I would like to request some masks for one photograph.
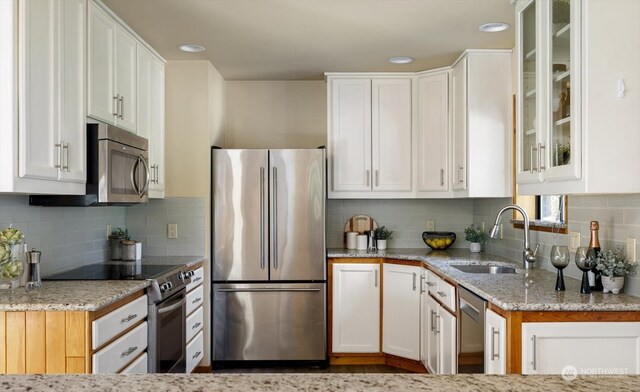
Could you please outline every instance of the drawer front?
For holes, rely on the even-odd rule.
[[[436,296],[437,286],[437,282],[439,278],[439,277],[429,270],[426,271],[426,276],[425,283],[427,287],[428,292],[432,295]]]
[[[93,374],[99,374],[114,373],[125,366],[129,362],[145,351],[147,344],[147,338],[148,326],[147,322],[144,322],[93,355],[92,357],[93,363]]]
[[[191,282],[186,286],[187,292],[188,292],[196,288],[196,287],[204,282],[204,269],[205,268],[201,267],[194,271],[194,275],[191,278]]]
[[[204,307],[200,306],[187,318],[186,323],[186,343],[188,343],[198,332],[202,330],[203,326],[203,308]]]
[[[451,310],[455,312],[457,309],[456,302],[456,295],[455,286],[439,278],[437,284],[437,288],[436,297],[443,305],[447,307]]]
[[[148,357],[146,352],[141,355],[141,356],[120,372],[122,374],[148,374]]]
[[[132,326],[136,324],[147,316],[148,309],[147,306],[147,295],[143,296],[115,310],[92,322],[92,349],[96,350],[111,339]]]
[[[204,303],[204,289],[202,285],[201,285],[186,295],[186,314],[189,315]]]
[[[186,359],[186,374],[191,373],[194,369],[200,362],[202,360],[204,351],[203,348],[203,333],[201,330],[197,335],[187,346],[186,351],[187,358]]]

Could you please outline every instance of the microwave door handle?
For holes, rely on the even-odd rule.
[[[145,176],[146,180],[144,181],[144,185],[139,194],[140,198],[141,196],[142,198],[147,191],[149,186],[150,180],[150,172],[149,167],[144,157],[142,155],[139,157],[140,163],[141,161],[143,165],[145,170]]]
[[[136,182],[136,178],[137,168],[139,166],[139,162],[140,158],[138,157],[133,165],[131,169],[130,177],[132,186],[136,194],[140,195],[140,191]]]

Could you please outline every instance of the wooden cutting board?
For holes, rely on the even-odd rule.
[[[346,232],[358,232],[359,234],[363,234],[374,229],[378,228],[378,224],[374,219],[369,216],[365,215],[356,215],[347,220],[344,229],[344,238],[343,238],[345,249],[346,247]]]

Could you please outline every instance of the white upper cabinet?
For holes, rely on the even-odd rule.
[[[415,153],[417,161],[417,193],[418,197],[430,195],[432,191],[441,195],[449,190],[450,125],[449,116],[449,79],[450,71],[439,71],[431,73],[425,73],[417,76],[417,127],[416,148]]]
[[[409,359],[420,360],[420,302],[420,280],[421,272],[420,267],[384,263],[383,269],[383,352]]]
[[[143,46],[138,43],[137,54],[137,120],[138,130],[137,134],[149,140],[150,189],[149,196],[153,198],[164,198],[164,174],[165,170],[164,163],[165,128],[164,119],[164,63]]]
[[[522,0],[516,3],[516,46],[518,73],[517,104],[517,180],[520,194],[625,193],[640,193],[640,156],[637,152],[640,141],[637,125],[640,121],[640,95],[632,93],[640,87],[640,53],[628,49],[640,46],[640,28],[637,21],[640,17],[640,2],[621,0],[602,1],[594,0],[546,1]]]
[[[1,67],[3,91],[0,132],[3,146],[0,150],[0,192],[84,194],[86,177],[85,170],[85,114],[84,110],[85,92],[85,23],[86,3],[82,0],[4,2],[0,11],[3,28],[1,35],[8,40],[1,45],[3,62]]]
[[[136,40],[110,16],[94,2],[89,1],[89,24],[88,45],[89,49],[88,64],[88,90],[89,94],[88,107],[88,116],[123,128],[133,132],[137,131],[136,114]]]
[[[467,50],[453,66],[452,75],[452,102],[453,150],[451,179],[455,197],[508,197],[512,195],[512,115],[511,50]]]
[[[329,77],[329,116],[328,149],[329,163],[328,167],[330,183],[328,192],[329,197],[342,198],[395,198],[412,196],[412,114],[411,107],[412,81],[411,77],[355,77],[351,78]]]

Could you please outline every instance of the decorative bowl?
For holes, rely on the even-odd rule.
[[[425,231],[422,235],[423,241],[431,248],[435,250],[441,250],[446,249],[453,245],[456,239],[456,234],[452,232]]]

